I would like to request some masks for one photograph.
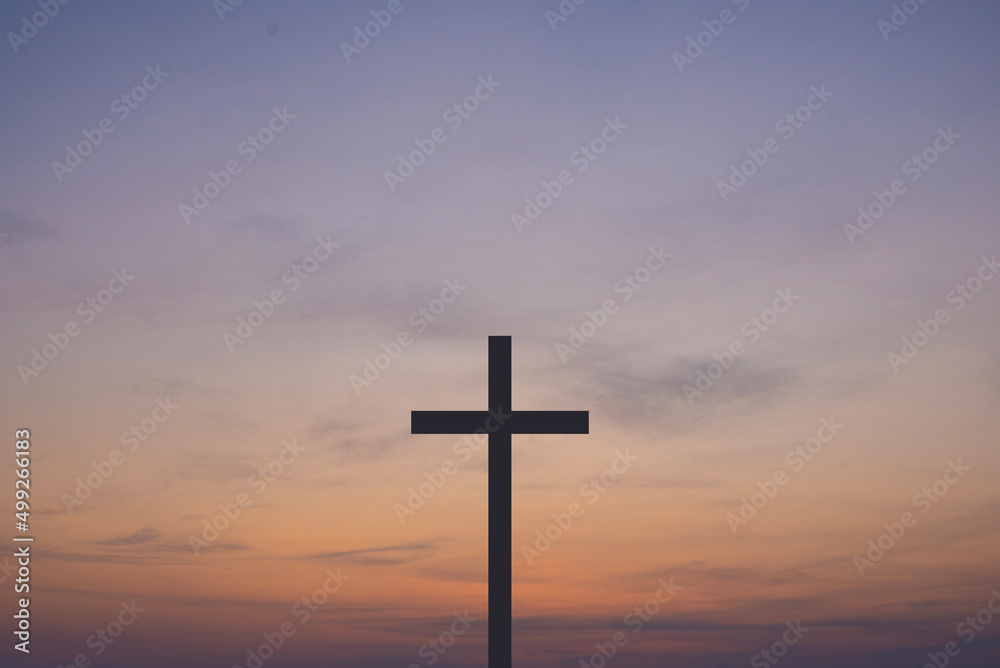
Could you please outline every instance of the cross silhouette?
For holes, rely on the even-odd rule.
[[[511,336],[489,336],[488,411],[411,411],[411,434],[467,434],[483,430],[488,432],[488,512],[489,516],[488,585],[489,664],[495,668],[511,666],[512,617],[511,598],[512,551],[511,530],[511,434],[589,434],[589,411],[511,411]]]

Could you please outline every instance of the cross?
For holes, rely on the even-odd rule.
[[[589,411],[511,411],[511,336],[489,336],[488,411],[411,411],[411,434],[467,434],[483,430],[488,432],[488,520],[488,585],[489,665],[498,668],[512,666],[512,621],[511,592],[512,559],[511,520],[511,434],[589,434]]]

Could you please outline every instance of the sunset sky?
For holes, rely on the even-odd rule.
[[[486,410],[488,335],[512,336],[514,410],[589,410],[590,434],[513,437],[513,654],[517,667],[696,666],[924,667],[952,641],[952,666],[1000,666],[1000,562],[1000,411],[999,45],[997,3],[715,0],[711,2],[261,2],[11,2],[0,7],[0,313],[0,420],[3,436],[2,494],[13,537],[14,430],[31,429],[31,655],[13,650],[14,548],[0,552],[6,666],[68,667],[81,656],[97,668],[247,667],[268,636],[278,645],[263,667],[486,666],[488,448],[470,436],[410,434],[410,410]]]

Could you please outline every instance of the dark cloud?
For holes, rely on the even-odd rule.
[[[35,218],[27,217],[5,208],[0,208],[0,249],[5,246],[10,246],[29,241],[54,237],[59,234],[58,230],[50,225]]]
[[[602,346],[587,358],[574,361],[576,367],[562,372],[560,376],[573,375],[574,381],[567,383],[568,392],[577,397],[596,414],[605,414],[618,422],[632,426],[645,424],[649,428],[687,428],[710,420],[717,421],[720,413],[750,410],[770,403],[790,393],[801,380],[801,373],[794,370],[790,365],[738,359],[709,387],[688,401],[684,393],[685,385],[698,389],[695,384],[699,370],[703,372],[714,359],[708,354],[703,357],[672,357],[632,350],[628,355],[618,354],[613,348]]]
[[[357,564],[371,566],[390,566],[410,563],[429,558],[438,541],[428,541],[419,543],[391,546],[385,546],[344,551],[320,553],[306,556],[310,559],[339,559]]]
[[[148,543],[161,536],[160,532],[150,527],[146,527],[132,534],[122,535],[94,542],[94,544],[104,546],[125,546],[138,545]]]

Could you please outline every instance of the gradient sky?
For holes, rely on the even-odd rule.
[[[591,434],[513,438],[514,654],[518,667],[579,666],[620,631],[628,638],[608,666],[747,666],[797,621],[810,629],[780,662],[784,666],[919,667],[952,640],[962,647],[952,666],[996,666],[1000,660],[1000,620],[986,625],[968,644],[956,628],[1000,589],[998,402],[1000,395],[1000,278],[959,307],[954,291],[1000,251],[997,3],[928,1],[885,39],[878,21],[891,21],[892,2],[586,2],[552,28],[559,2],[410,2],[348,63],[341,46],[389,3],[245,2],[220,16],[210,0],[183,3],[71,2],[24,43],[0,45],[0,333],[0,420],[8,449],[18,427],[32,430],[33,640],[30,658],[3,647],[11,665],[56,667],[83,653],[98,667],[246,666],[248,650],[289,620],[297,631],[264,666],[428,666],[421,646],[448,630],[456,612],[478,619],[434,665],[486,666],[486,447],[465,451],[454,436],[410,436],[409,410],[484,408],[489,334],[513,336],[513,408],[590,410]],[[186,223],[178,207],[234,159],[240,171],[205,210]],[[439,127],[448,138],[393,191],[384,175]],[[584,514],[529,565],[520,551],[575,501]],[[132,600],[145,610],[100,657],[87,640]],[[861,575],[854,559],[907,511],[917,522]],[[253,502],[197,556],[189,540],[242,493]],[[724,200],[717,185],[773,136],[780,150]],[[79,166],[58,178],[52,167],[106,117],[115,127]],[[511,220],[565,169],[574,181],[520,233]],[[245,342],[228,346],[224,336],[277,288],[284,299]],[[726,518],[780,470],[788,481],[735,533]],[[556,347],[610,298],[617,310],[564,362]],[[350,380],[404,331],[413,341],[360,393]],[[894,369],[889,356],[942,308],[947,320],[912,359]],[[126,460],[71,512],[64,499],[116,449]],[[861,236],[844,231],[897,178],[907,189]],[[725,10],[733,21],[681,72],[673,57]],[[338,569],[350,579],[303,623],[292,608]],[[637,632],[626,616],[672,578],[682,589]],[[736,341],[746,352],[690,402],[684,390]],[[456,469],[421,507],[400,521],[398,507],[448,460]],[[672,255],[628,301],[615,285],[647,262],[651,247]],[[72,320],[80,330],[36,376],[18,371]],[[275,109],[295,116],[250,163],[239,146],[269,124]],[[148,67],[169,73],[123,120],[111,105],[142,82]],[[582,172],[574,153],[600,135],[607,118],[628,126]],[[475,92],[482,76],[500,84],[456,129],[444,112]],[[957,138],[915,182],[903,167],[949,129]],[[775,124],[807,102],[813,87],[833,93],[789,138]],[[811,460],[795,470],[792,452],[817,434],[823,419],[843,425]],[[135,278],[91,321],[86,306],[122,268]],[[254,471],[278,458],[287,440],[305,449],[262,489]],[[2,32],[20,31],[37,3],[14,0],[0,8]],[[339,247],[298,285],[288,272],[314,253],[319,239]],[[917,498],[957,461],[969,469],[934,503]],[[456,279],[465,289],[425,328],[418,315]],[[799,299],[764,332],[751,325],[787,289]],[[591,482],[626,450],[636,461],[599,494]],[[157,429],[132,452],[119,439],[143,420]],[[163,423],[149,422],[159,399],[179,406]],[[13,610],[12,578],[2,563],[4,610]],[[12,457],[3,457],[3,485],[13,487]]]

